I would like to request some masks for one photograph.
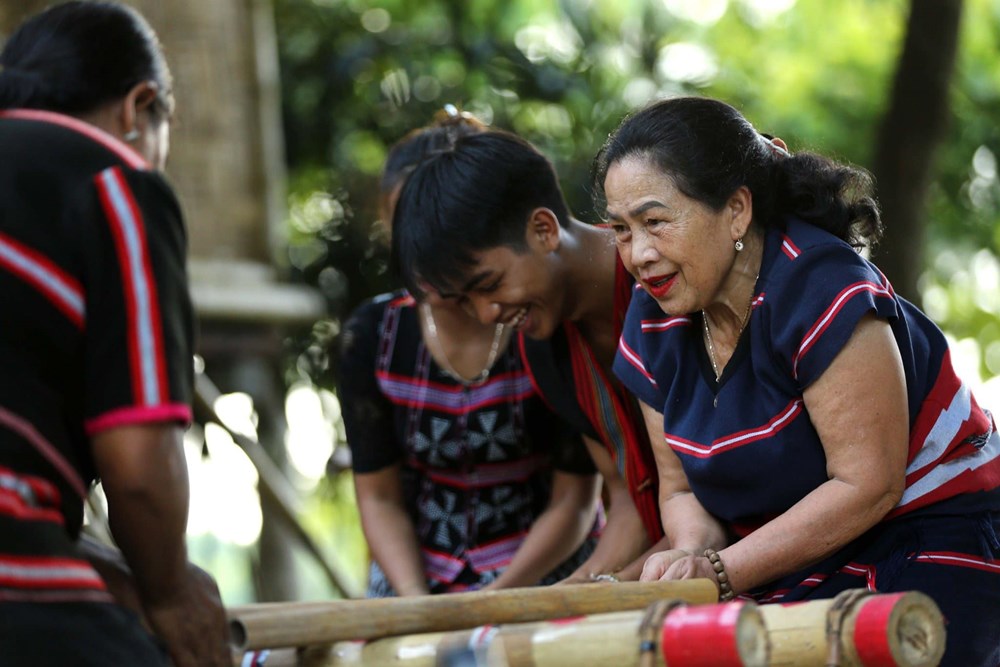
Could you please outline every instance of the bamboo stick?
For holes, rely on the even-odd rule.
[[[775,667],[822,667],[833,664],[843,667],[932,667],[939,664],[944,652],[945,638],[943,619],[934,601],[920,592],[877,594],[858,599],[836,611],[838,598],[786,604],[761,605],[752,611],[764,623],[765,635],[756,634],[760,623],[737,618],[736,632],[726,635],[724,622],[713,628],[705,622],[687,622],[704,611],[739,611],[739,603],[673,609],[665,618],[654,665],[715,666],[732,664],[734,646],[744,664],[765,664]],[[347,642],[273,651],[265,667],[366,667],[392,664],[401,667],[441,667],[459,650],[475,655],[466,663],[494,667],[543,667],[561,665],[633,667],[638,664],[638,624],[647,612],[631,611],[537,623],[512,624],[500,627],[485,626],[470,630],[392,637],[370,642]],[[839,655],[832,656],[827,624],[840,614]]]
[[[472,628],[488,624],[515,623],[643,608],[655,601],[665,599],[679,599],[691,604],[703,604],[716,601],[718,595],[715,583],[706,578],[680,581],[642,583],[580,584],[447,594],[420,597],[290,603],[260,603],[230,609],[230,626],[233,645],[240,650],[290,647],[429,632],[439,632]]]
[[[931,667],[939,663],[944,653],[945,633],[943,618],[935,602],[920,591],[862,597],[845,610],[839,644],[840,663],[841,667]],[[771,643],[771,667],[803,667],[807,665],[825,665],[831,648],[826,629],[827,619],[836,598],[798,603],[760,605]]]
[[[275,651],[265,662],[266,667],[381,667],[385,665],[404,667],[440,667],[444,665],[479,665],[493,667],[639,667],[642,655],[640,626],[647,612],[641,610],[600,614],[561,620],[482,627],[471,630],[392,637],[367,643],[341,642],[333,646],[315,647],[311,653],[286,649]],[[686,667],[762,667],[767,664],[768,646],[764,623],[755,604],[744,602],[693,607],[679,607],[670,611],[662,622],[663,645],[657,640],[651,665],[682,665]]]

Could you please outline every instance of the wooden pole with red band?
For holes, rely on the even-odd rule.
[[[530,622],[570,616],[641,609],[658,600],[678,599],[690,604],[714,603],[718,595],[715,583],[707,578],[681,581],[601,583],[522,588],[400,598],[314,602],[253,604],[230,609],[230,626],[234,647],[240,651],[302,646],[430,632],[440,632],[465,629],[491,624]]]
[[[393,637],[369,642],[341,642],[331,647],[317,647],[311,652],[296,653],[288,649],[276,651],[264,662],[264,667],[376,667],[395,665],[399,667],[440,667],[444,665],[487,665],[491,667],[639,667],[647,653],[652,653],[654,665],[664,666],[664,654],[670,655],[666,664],[693,667],[765,667],[768,663],[766,631],[757,607],[754,603],[736,602],[693,607],[678,606],[669,610],[663,620],[661,636],[671,644],[645,646],[641,631],[646,611],[619,612],[540,622],[478,627],[472,630]],[[680,644],[691,645],[686,651]]]
[[[943,618],[935,602],[923,593],[917,592],[863,595],[864,591],[849,591],[837,598],[785,604],[769,604],[759,606],[770,637],[772,667],[803,667],[807,665],[825,665],[833,661],[843,667],[932,667],[938,665],[944,653],[945,631]]]
[[[747,622],[745,617],[751,608],[755,616],[759,614],[757,606],[743,601],[729,602],[731,603],[677,608],[667,616],[662,629],[661,648],[665,664],[689,667],[715,667],[719,665],[737,665],[750,664],[747,660],[748,647],[752,647],[754,652],[763,651],[766,665],[769,652],[769,643],[766,636],[760,638],[758,626]]]
[[[439,667],[449,663],[449,657],[464,651],[469,664],[497,667],[544,667],[560,665],[639,667],[643,665],[701,667],[735,664],[765,664],[775,667],[927,667],[938,665],[944,653],[945,631],[941,614],[932,599],[919,592],[861,595],[864,591],[853,591],[834,599],[757,606],[740,602],[692,607],[666,605],[662,613],[649,613],[666,603],[659,601],[645,611],[622,612],[544,622],[480,627],[473,630],[394,637],[371,642],[350,642],[310,647],[303,651],[284,649],[272,652],[262,667],[362,667],[391,664],[403,667]]]

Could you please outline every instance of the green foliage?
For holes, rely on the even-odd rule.
[[[302,510],[303,525],[310,535],[318,536],[317,542],[342,577],[344,585],[349,587],[348,594],[352,596],[362,595],[367,583],[368,567],[368,551],[361,529],[360,520],[354,498],[353,479],[350,474],[339,474],[324,479],[319,492],[307,499],[307,505]],[[302,599],[327,599],[337,596],[325,575],[312,557],[302,552],[297,552],[302,578],[301,589],[306,592]]]
[[[378,171],[389,147],[409,130],[424,124],[446,103],[454,103],[493,124],[525,135],[556,162],[571,207],[584,219],[593,219],[589,182],[589,162],[605,137],[629,111],[658,96],[701,93],[721,97],[741,107],[761,128],[784,136],[793,146],[815,148],[862,164],[870,159],[872,141],[903,28],[906,6],[901,0],[852,0],[836,4],[836,20],[832,20],[830,3],[761,1],[685,3],[676,0],[467,2],[442,0],[415,3],[398,0],[276,0],[288,156],[293,172],[293,243],[313,247],[293,252],[292,265],[313,283],[324,266],[335,266],[347,285],[330,283],[341,292],[335,301],[341,315],[363,298],[394,285],[375,231]],[[330,218],[336,233],[320,229],[305,239],[296,225],[298,206],[317,190],[334,194],[348,218]],[[315,246],[317,236],[328,246],[323,253]]]
[[[583,219],[595,220],[589,193],[589,162],[606,136],[629,111],[658,96],[705,93],[734,103],[761,129],[784,137],[793,148],[808,148],[865,166],[869,163],[905,28],[909,4],[903,0],[740,0],[687,3],[676,0],[515,0],[433,0],[417,3],[400,0],[275,0],[282,73],[288,157],[293,172],[291,261],[306,281],[320,283],[340,317],[365,297],[394,286],[376,219],[378,171],[389,147],[409,130],[424,124],[446,103],[454,103],[495,125],[522,133],[555,161],[571,206]],[[959,240],[973,247],[1000,250],[1000,198],[995,157],[1000,151],[1000,57],[1000,4],[994,0],[967,0],[953,99],[955,121],[940,154],[929,208],[931,252]],[[317,202],[317,191],[336,215],[301,226],[304,205]],[[324,283],[319,276],[327,266],[337,269]]]

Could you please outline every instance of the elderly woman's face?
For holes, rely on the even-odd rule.
[[[642,157],[629,157],[615,163],[609,168],[605,181],[608,220],[615,235],[618,251],[627,269],[668,314],[679,315],[703,309],[715,300],[735,257],[734,244],[734,213],[727,204],[720,212],[682,193],[671,178],[650,161]]]

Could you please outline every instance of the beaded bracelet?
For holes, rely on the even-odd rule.
[[[715,572],[720,591],[719,599],[721,603],[731,600],[735,597],[735,593],[730,583],[720,556],[715,550],[710,549],[706,549],[703,554],[710,562]]]

